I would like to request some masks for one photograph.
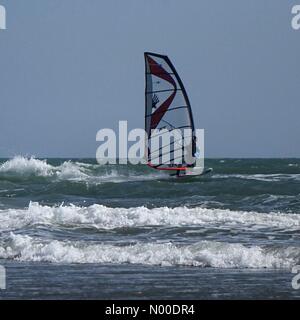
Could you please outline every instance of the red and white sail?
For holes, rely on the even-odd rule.
[[[145,57],[146,86],[145,91],[145,128],[148,136],[147,160],[149,165],[157,169],[164,170],[185,170],[189,167],[195,166],[185,159],[193,157],[195,140],[194,139],[194,131],[195,131],[190,103],[181,79],[167,56],[146,52]],[[180,133],[182,140],[176,138],[169,142],[163,142],[163,136],[170,131],[175,130]],[[154,135],[160,135],[163,144],[157,148],[153,148],[153,143]],[[178,161],[177,152],[180,148],[184,149],[180,161]],[[165,161],[165,154],[170,153],[170,161]],[[188,137],[190,142],[187,146],[184,139],[188,140]],[[186,132],[190,132],[189,137],[187,136]]]

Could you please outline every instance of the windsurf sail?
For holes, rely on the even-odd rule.
[[[178,74],[170,60],[167,56],[154,53],[145,52],[145,78],[146,82],[145,91],[145,129],[147,133],[148,141],[146,153],[147,161],[148,165],[159,170],[186,170],[196,165],[190,160],[186,160],[194,157],[196,144],[194,122],[190,103],[184,86]],[[164,139],[164,137],[174,130],[179,134],[171,139]],[[154,138],[159,136],[160,142],[159,147],[154,147]]]

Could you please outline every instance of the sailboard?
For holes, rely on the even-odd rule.
[[[169,58],[165,55],[148,52],[144,52],[145,62],[145,130],[147,134],[146,157],[147,165],[157,170],[164,170],[169,171],[171,175],[184,176],[190,176],[206,174],[212,170],[204,170],[203,161],[195,156],[199,153],[197,149],[194,121],[190,102],[183,84],[175,68]],[[170,139],[165,139],[170,132],[177,133]],[[159,144],[153,142],[159,140]]]

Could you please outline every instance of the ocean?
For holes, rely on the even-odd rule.
[[[292,268],[300,264],[300,159],[206,159],[205,165],[214,169],[211,175],[187,179],[172,177],[142,165],[98,165],[94,159],[43,159],[17,156],[11,159],[0,159],[0,264],[6,268],[6,289],[0,291],[0,299],[300,299],[300,291],[292,287],[293,276]]]

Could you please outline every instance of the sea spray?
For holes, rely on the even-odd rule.
[[[82,263],[121,264],[125,263],[134,264],[156,265],[169,266],[186,266],[203,267],[226,268],[253,268],[286,269],[300,262],[300,248],[292,247],[266,247],[255,246],[249,247],[239,244],[226,243],[211,241],[203,241],[188,245],[170,243],[136,243],[128,245],[114,245],[102,243],[97,244],[84,242],[49,240],[46,241],[38,238],[11,233],[8,239],[2,242],[0,248],[0,258],[5,259],[14,259],[20,261],[51,262],[52,263]]]
[[[30,202],[28,208],[22,209],[12,209],[0,210],[0,230],[15,230],[24,228],[26,226],[43,225],[67,227],[80,227],[102,229],[129,228],[151,226],[192,226],[230,228],[247,228],[253,230],[257,230],[261,228],[279,228],[289,230],[300,231],[300,215],[296,214],[278,213],[267,213],[235,211],[220,209],[213,209],[197,207],[193,208],[188,208],[184,206],[171,208],[167,207],[148,208],[143,206],[139,207],[125,208],[118,207],[114,208],[96,204],[87,207],[72,205],[63,205],[51,206],[41,205],[36,202]]]

